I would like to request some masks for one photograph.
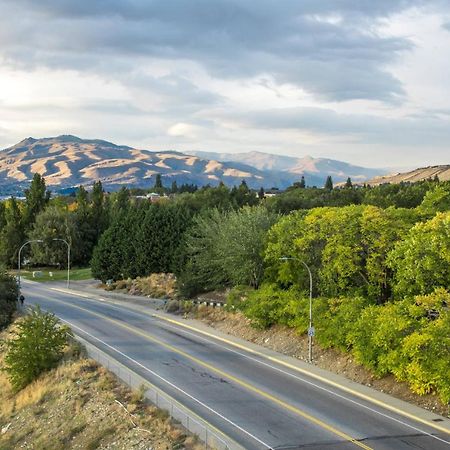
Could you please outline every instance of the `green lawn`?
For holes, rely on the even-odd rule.
[[[21,269],[21,277],[34,281],[40,282],[59,281],[63,281],[67,279],[67,270],[56,270],[52,268],[34,268],[33,270]],[[70,280],[74,281],[91,279],[92,276],[90,268],[75,268],[70,270]],[[33,273],[38,271],[42,272],[42,276],[33,278]],[[17,275],[17,271],[14,271],[14,275]],[[51,271],[52,275],[51,278],[49,274]]]

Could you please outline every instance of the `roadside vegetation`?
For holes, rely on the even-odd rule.
[[[311,269],[313,280],[313,312],[316,340],[325,348],[333,348],[348,354],[379,377],[390,374],[400,381],[406,381],[417,394],[435,393],[445,405],[450,402],[450,183],[435,179],[412,184],[384,185],[376,187],[353,187],[350,179],[342,188],[333,188],[332,180],[328,178],[324,188],[307,188],[303,182],[296,183],[285,192],[270,198],[263,198],[264,190],[257,195],[244,182],[231,190],[223,185],[179,192],[178,187],[164,188],[160,180],[157,189],[170,195],[153,204],[145,200],[134,198],[126,188],[107,196],[98,182],[90,194],[81,187],[73,198],[49,198],[42,178],[35,177],[24,202],[9,200],[0,211],[0,257],[10,268],[15,265],[18,240],[10,232],[14,220],[18,220],[23,233],[20,243],[27,237],[43,239],[43,243],[33,244],[26,256],[34,264],[64,261],[64,249],[54,237],[68,239],[72,243],[75,261],[82,266],[90,261],[93,275],[102,281],[112,280],[118,288],[132,286],[134,278],[144,279],[152,274],[172,273],[176,275],[178,296],[188,299],[212,290],[231,290],[227,302],[247,317],[255,327],[263,329],[278,325],[289,327],[301,334],[307,331],[309,307],[309,279],[303,263]]]
[[[59,270],[52,267],[33,267],[33,270],[25,269],[21,269],[21,277],[32,281],[39,282],[59,281],[63,281],[67,280],[67,269]],[[70,268],[70,281],[79,281],[92,279],[92,273],[90,267],[86,268]],[[11,274],[17,275],[17,271],[11,270]]]
[[[168,418],[168,414],[144,402],[142,391],[133,392],[120,383],[113,375],[90,359],[84,358],[81,347],[70,338],[70,330],[60,324],[54,315],[35,309],[28,315],[17,320],[0,334],[0,449],[8,450],[16,448],[43,449],[67,449],[74,448],[93,449],[102,448],[127,449],[155,449],[198,448],[194,437],[188,436]]]

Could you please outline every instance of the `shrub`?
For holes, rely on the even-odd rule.
[[[348,350],[350,345],[349,335],[365,307],[369,306],[370,302],[367,298],[357,297],[348,298],[344,298],[332,299],[328,300],[327,305],[323,311],[316,315],[317,340],[324,348],[337,347],[343,351]]]
[[[42,312],[39,307],[31,309],[30,314],[18,322],[14,332],[15,337],[6,342],[5,370],[7,373],[14,390],[18,391],[37,379],[40,374],[56,366],[62,357],[64,349],[68,343],[68,339],[72,334],[69,328],[60,324],[59,319],[50,313]]]
[[[7,326],[11,321],[17,307],[17,302],[19,291],[17,283],[13,277],[9,275],[5,270],[0,269],[0,330]]]

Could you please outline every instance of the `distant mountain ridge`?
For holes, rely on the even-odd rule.
[[[332,175],[334,182],[343,181],[349,176],[356,181],[379,175],[380,171],[362,168],[338,161],[310,158],[296,158],[255,152],[241,155],[227,161],[227,154],[198,152],[182,153],[174,150],[162,151],[143,150],[96,139],[83,139],[70,135],[37,139],[30,137],[9,148],[0,151],[0,187],[3,192],[29,184],[34,173],[39,173],[44,176],[48,185],[58,189],[81,185],[88,185],[99,179],[111,191],[124,185],[147,188],[151,187],[157,174],[162,174],[164,185],[170,185],[175,179],[178,184],[193,183],[202,186],[207,184],[216,185],[222,181],[228,185],[237,185],[244,179],[251,188],[270,187],[286,188],[304,174],[308,185],[322,186],[327,175]]]
[[[309,185],[316,184],[321,187],[325,179],[330,174],[335,182],[340,182],[344,181],[349,177],[356,182],[362,182],[372,178],[386,173],[387,169],[376,169],[357,166],[341,161],[324,158],[314,158],[310,156],[296,157],[281,155],[277,155],[256,151],[244,153],[218,153],[198,151],[190,151],[186,153],[209,159],[213,158],[225,162],[238,162],[250,165],[260,170],[268,170],[288,173],[298,178],[304,175],[307,180]],[[313,182],[310,180],[318,180]]]

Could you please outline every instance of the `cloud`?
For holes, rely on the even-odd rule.
[[[442,146],[450,144],[450,117],[445,120],[429,115],[423,115],[398,118],[390,118],[367,114],[342,114],[330,109],[315,107],[304,107],[302,108],[283,108],[255,111],[248,111],[233,115],[235,120],[240,120],[243,125],[253,128],[260,129],[309,131],[318,135],[333,137],[340,136],[341,141],[345,139],[349,142],[358,141],[365,144],[370,143],[415,147],[426,147],[432,145]]]
[[[250,0],[194,0],[190,1],[142,0],[74,1],[64,0],[2,0],[0,8],[0,16],[4,18],[0,30],[3,57],[12,64],[105,71],[133,71],[136,61],[160,59],[193,61],[215,77],[226,79],[243,79],[269,74],[279,83],[289,83],[314,94],[321,99],[336,101],[356,99],[375,99],[387,102],[398,102],[405,94],[400,81],[386,71],[386,66],[404,52],[412,48],[412,43],[406,38],[382,36],[377,30],[379,23],[391,15],[410,7],[423,4],[421,0],[333,1],[310,1],[284,0],[281,8],[278,1],[261,0],[256,4]]]

